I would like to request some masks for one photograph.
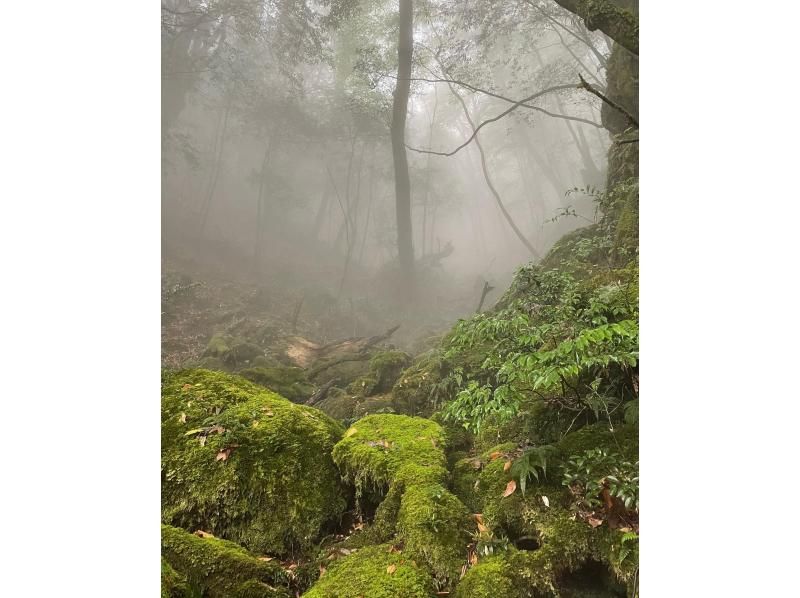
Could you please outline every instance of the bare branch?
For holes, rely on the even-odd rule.
[[[579,87],[598,97],[603,101],[613,108],[622,113],[635,128],[639,129],[639,124],[636,118],[632,115],[626,109],[609,98],[594,88],[579,74],[580,83]]]
[[[558,85],[540,91],[514,103],[511,107],[494,117],[481,122],[474,130],[471,136],[463,143],[450,152],[439,152],[410,147],[406,143],[406,148],[414,152],[437,155],[448,157],[454,155],[474,140],[480,130],[485,126],[501,119],[526,103],[551,92],[569,89],[575,89],[575,85]]]

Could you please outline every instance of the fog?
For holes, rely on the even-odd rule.
[[[550,2],[545,10],[527,2],[429,2],[415,7],[413,64],[405,134],[411,193],[411,229],[414,257],[413,290],[399,272],[395,173],[390,135],[393,95],[397,79],[397,3],[210,2],[166,0],[162,7],[162,268],[165,279],[265,294],[276,321],[296,320],[297,331],[319,342],[356,335],[373,335],[400,324],[393,341],[405,348],[449,329],[455,320],[476,312],[486,281],[493,287],[482,306],[489,309],[508,285],[517,267],[539,260],[562,234],[596,219],[588,188],[602,188],[609,135],[601,125],[600,100],[576,88],[579,73],[588,74],[590,83],[604,89],[609,44],[602,32],[588,32],[582,22]],[[518,107],[514,102],[551,87],[570,85]],[[481,127],[474,140],[452,155],[445,156],[470,139],[475,127],[513,107],[508,114]],[[199,334],[212,335],[213,325]]]

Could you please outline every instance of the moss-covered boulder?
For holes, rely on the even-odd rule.
[[[161,562],[161,598],[189,598],[190,594],[190,589],[185,576],[179,573],[162,557]]]
[[[514,586],[509,564],[503,555],[496,555],[482,560],[476,565],[468,570],[466,574],[456,587],[454,598],[515,598],[522,596]]]
[[[370,373],[375,381],[372,392],[376,394],[390,391],[403,370],[411,364],[412,360],[411,356],[404,352],[400,351],[381,351],[372,356],[370,360]]]
[[[356,488],[357,492],[373,489],[384,493],[402,467],[408,465],[415,465],[429,468],[436,473],[433,479],[446,475],[446,461],[443,449],[445,436],[441,426],[428,419],[392,414],[375,414],[356,421],[345,433],[343,438],[333,448],[333,459],[344,475]]]
[[[164,373],[162,380],[162,522],[192,530],[201,529],[243,545],[252,551],[280,555],[309,548],[327,525],[337,523],[346,505],[339,474],[330,456],[333,447],[344,431],[340,425],[316,409],[297,405],[240,377],[206,370],[184,370]]]
[[[305,370],[297,367],[270,367],[258,366],[241,370],[237,373],[245,378],[277,393],[293,402],[300,403],[304,402],[316,391],[316,386],[309,382],[306,377]]]
[[[279,565],[257,558],[235,543],[212,537],[202,537],[168,525],[161,525],[162,556],[171,568],[182,574],[191,586],[209,598],[287,598],[291,595],[287,589],[289,579],[286,573]],[[162,596],[164,587],[162,565]]]
[[[371,533],[375,539],[385,541],[395,535],[404,546],[404,553],[410,557],[425,562],[434,574],[438,588],[448,587],[457,580],[462,566],[466,561],[466,548],[469,542],[470,515],[468,510],[445,486],[447,477],[444,430],[436,423],[428,419],[399,415],[370,415],[354,423],[334,449],[333,456],[346,478],[355,485],[357,497],[366,496],[372,500],[383,499],[378,508]]]
[[[435,594],[432,578],[429,573],[403,553],[401,553],[388,544],[383,544],[360,549],[355,553],[334,562],[304,596],[304,598],[430,598]]]
[[[264,355],[264,350],[259,346],[242,338],[218,333],[210,339],[203,356],[217,359],[228,366],[235,367],[239,367],[250,364],[256,358]]]

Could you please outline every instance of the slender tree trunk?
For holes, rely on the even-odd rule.
[[[272,142],[271,138],[267,141],[261,167],[257,204],[256,229],[256,237],[254,251],[254,268],[258,269],[260,265],[264,224],[265,206],[265,195],[264,191],[267,169],[270,159]]]
[[[413,0],[399,0],[398,68],[396,85],[393,98],[391,136],[395,181],[396,209],[398,252],[401,274],[401,290],[405,299],[410,300],[414,295],[414,256],[412,231],[410,178],[405,143],[405,129],[409,95],[413,48]]]
[[[421,254],[423,257],[426,253],[426,241],[427,227],[428,203],[430,192],[430,170],[431,154],[427,154],[426,167],[425,187],[423,203],[422,233],[421,237],[422,241]],[[429,128],[428,147],[433,147],[432,143],[433,137],[433,132],[438,104],[438,88],[434,85],[434,95],[435,93],[434,105]]]
[[[204,231],[206,226],[211,203],[213,198],[217,183],[221,166],[224,145],[231,102],[229,100],[226,106],[222,125],[222,129],[219,138],[219,147],[216,155],[213,173],[209,185],[203,208],[202,219],[200,229],[201,236]]]

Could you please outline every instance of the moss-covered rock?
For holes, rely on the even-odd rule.
[[[434,480],[439,476],[445,476],[444,433],[441,427],[433,421],[422,418],[391,414],[369,415],[355,422],[345,433],[343,438],[333,448],[333,459],[347,479],[353,483],[357,490],[373,489],[384,492],[404,465],[416,465],[429,468],[437,473]]]
[[[245,378],[269,389],[294,402],[300,403],[305,401],[315,392],[316,387],[307,380],[305,372],[302,368],[294,367],[267,367],[259,366],[241,370],[238,374]]]
[[[403,543],[405,553],[413,558],[425,562],[434,573],[441,587],[446,587],[458,579],[461,568],[466,562],[467,553],[466,548],[470,540],[468,529],[471,523],[470,513],[464,505],[442,485],[437,482],[417,485],[406,484],[397,518],[397,536]]]
[[[510,567],[503,555],[497,555],[482,560],[476,565],[470,569],[456,587],[453,598],[514,598],[521,597],[520,592],[514,587]]]
[[[185,576],[179,573],[162,557],[161,562],[161,598],[190,598],[190,589]]]
[[[304,598],[428,598],[434,595],[432,579],[427,571],[388,544],[384,544],[364,548],[333,563],[310,590],[304,594]]]
[[[235,541],[254,551],[279,555],[309,548],[325,526],[338,521],[346,505],[339,474],[330,456],[331,450],[343,431],[340,425],[316,409],[297,405],[240,377],[206,370],[184,370],[177,372],[165,372],[162,381],[162,522],[189,529],[202,529],[224,538]]]
[[[171,567],[184,575],[190,584],[209,598],[287,598],[291,595],[287,589],[289,579],[281,566],[257,558],[235,543],[212,537],[200,537],[169,525],[161,525],[162,555]]]
[[[264,355],[264,351],[260,346],[241,338],[233,336],[217,333],[210,339],[203,356],[218,359],[226,365],[236,367],[249,364],[258,357]]]
[[[384,393],[390,391],[403,370],[411,364],[411,356],[404,352],[400,351],[382,351],[373,355],[369,362],[370,373],[374,379],[373,393]]]

